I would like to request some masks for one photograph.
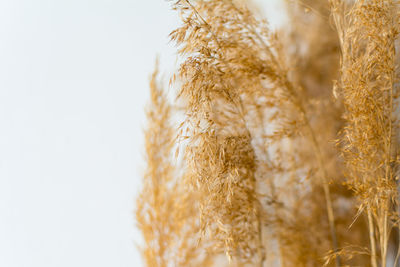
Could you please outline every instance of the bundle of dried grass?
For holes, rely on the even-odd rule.
[[[170,108],[160,89],[153,89],[153,113],[149,113],[150,126],[146,136],[149,172],[145,176],[143,194],[139,197],[137,218],[145,237],[144,255],[148,266],[320,266],[324,265],[347,266],[396,266],[399,239],[395,234],[399,222],[397,177],[398,133],[396,115],[398,58],[395,50],[399,19],[397,2],[393,0],[322,1],[287,1],[290,26],[273,33],[266,20],[258,18],[245,1],[217,0],[178,0],[172,5],[181,15],[182,25],[169,35],[176,44],[183,63],[171,80],[177,88],[177,98],[184,120],[177,129],[177,140],[172,137],[174,130],[167,121]],[[171,150],[174,145],[184,152],[177,172]],[[225,253],[228,261],[219,258]],[[339,137],[338,148],[334,143]]]

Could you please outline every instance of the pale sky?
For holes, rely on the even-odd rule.
[[[168,73],[175,64],[175,54],[173,46],[169,44],[167,36],[178,24],[178,18],[166,0],[0,0],[0,266],[11,267],[114,267],[143,266],[134,243],[140,243],[140,235],[136,229],[133,214],[135,196],[140,187],[141,174],[144,167],[143,150],[144,106],[148,98],[148,78],[153,68],[156,55],[160,54],[161,70]],[[275,17],[280,12],[275,9],[268,9],[268,13]],[[269,4],[275,5],[276,0],[269,0]]]

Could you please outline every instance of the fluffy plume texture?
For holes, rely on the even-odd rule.
[[[137,201],[137,220],[144,237],[143,255],[147,266],[308,266],[397,266],[400,249],[398,186],[398,128],[397,113],[399,57],[396,51],[399,23],[398,2],[386,0],[318,0],[286,1],[287,23],[277,31],[272,30],[255,5],[244,1],[220,0],[178,0],[171,5],[180,15],[183,24],[169,35],[176,45],[181,64],[169,83],[177,90],[174,104],[169,103],[154,74],[151,83],[151,104],[148,108],[148,125],[145,134],[147,163],[142,192]]]
[[[378,266],[378,247],[381,266],[386,266],[387,260],[387,254],[391,229],[398,222],[397,201],[398,193],[396,171],[397,167],[398,135],[398,127],[395,112],[395,103],[398,97],[397,80],[395,43],[399,33],[398,6],[398,1],[372,0],[374,1],[357,1],[346,8],[346,3],[333,1],[334,17],[339,33],[342,51],[341,76],[338,85],[338,90],[345,107],[344,117],[346,121],[341,140],[343,153],[347,169],[346,175],[347,183],[359,200],[359,214],[366,213],[369,227],[371,254],[371,266]]]
[[[190,173],[178,172],[177,163],[172,157],[173,143],[175,132],[171,122],[173,110],[157,80],[157,69],[152,76],[150,84],[150,95],[151,101],[148,107],[147,116],[149,123],[145,132],[145,142],[147,165],[143,187],[137,201],[136,217],[139,228],[143,234],[145,246],[141,248],[144,260],[147,266],[173,267],[180,266],[209,266],[213,258],[206,255],[207,246],[199,246],[196,237],[199,230],[199,225],[196,217],[198,210],[196,203],[198,192],[193,192],[187,184],[190,179]]]
[[[201,213],[200,217],[203,235],[209,235],[218,240],[215,249],[221,249],[230,257],[236,255],[243,259],[251,260],[257,252],[261,250],[261,239],[259,234],[261,212],[257,198],[255,172],[256,162],[255,152],[251,144],[251,134],[246,124],[245,113],[241,97],[242,91],[238,77],[235,73],[246,66],[240,66],[241,60],[246,60],[251,64],[252,59],[251,51],[244,52],[251,46],[241,40],[232,39],[241,26],[236,23],[232,23],[232,29],[226,32],[227,36],[221,39],[215,32],[215,28],[222,27],[226,22],[220,11],[235,12],[233,7],[219,1],[201,3],[195,8],[188,2],[179,2],[174,5],[180,10],[185,24],[170,35],[181,47],[181,54],[190,54],[179,70],[179,77],[183,82],[178,96],[186,103],[186,119],[181,127],[185,136],[189,138],[189,144],[186,149],[186,158],[195,175],[193,184],[202,195],[200,201]],[[230,46],[243,51],[243,59],[239,59],[230,54]],[[213,26],[208,23],[199,12],[205,15],[214,17]],[[222,49],[226,46],[227,50]]]

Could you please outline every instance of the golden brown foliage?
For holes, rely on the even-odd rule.
[[[399,30],[399,2],[392,0],[309,0],[287,1],[286,6],[289,24],[277,32],[271,30],[266,20],[259,18],[244,1],[220,0],[177,0],[172,5],[181,15],[182,25],[169,36],[176,44],[182,63],[171,80],[177,89],[176,106],[180,106],[183,120],[178,127],[172,126],[171,117],[172,107],[157,84],[155,74],[150,85],[152,102],[148,114],[149,125],[146,134],[147,170],[142,191],[137,203],[137,219],[145,240],[143,251],[147,266],[323,266],[396,266],[400,249],[399,212],[397,175],[398,155],[397,87],[399,58],[396,49]],[[172,156],[173,147],[183,154]],[[224,253],[229,261],[221,258]]]

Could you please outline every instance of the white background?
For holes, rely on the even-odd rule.
[[[140,188],[141,173],[144,168],[142,130],[145,124],[143,108],[148,98],[147,82],[157,53],[161,55],[161,69],[170,73],[175,62],[174,48],[168,41],[167,34],[178,25],[178,18],[167,1],[161,0],[0,0],[0,267],[89,267],[142,266],[136,244],[140,244],[140,235],[136,229],[133,215],[135,195]],[[277,0],[269,0],[274,8],[266,11],[275,18],[280,11],[275,7]]]

